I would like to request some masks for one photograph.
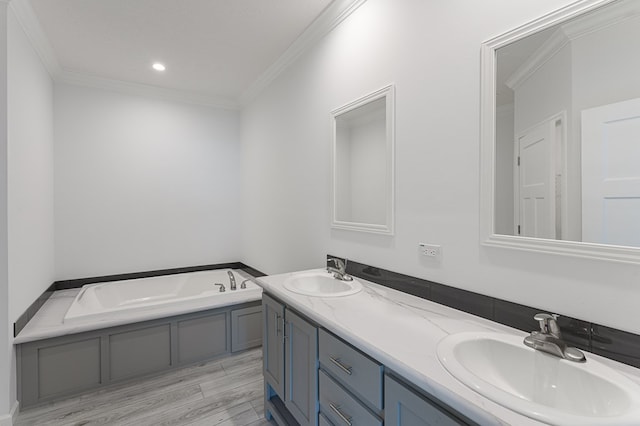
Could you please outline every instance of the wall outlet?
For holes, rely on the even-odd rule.
[[[419,246],[420,253],[425,256],[430,257],[437,258],[441,258],[442,254],[442,247],[443,246],[439,245],[420,243]]]

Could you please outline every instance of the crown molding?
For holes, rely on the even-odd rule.
[[[202,106],[233,110],[241,108],[236,101],[230,99],[205,95],[198,93],[166,88],[150,85],[107,78],[80,72],[64,69],[56,77],[55,81],[59,83],[103,89],[122,93],[159,99],[194,104]]]
[[[508,87],[514,90],[530,77],[564,47],[573,41],[585,36],[599,31],[627,20],[640,16],[640,2],[633,0],[623,0],[616,3],[614,7],[591,9],[583,16],[575,18],[562,24],[559,29],[552,34],[550,38],[541,45],[505,82]],[[615,2],[606,2],[605,6]]]
[[[243,106],[249,103],[253,100],[286,69],[298,59],[303,54],[322,38],[342,22],[363,4],[367,1],[365,0],[336,0],[317,18],[309,26],[272,65],[255,80],[242,94],[238,100],[239,104]]]
[[[640,15],[640,2],[633,0],[623,0],[616,3],[614,7],[602,8],[595,11],[597,13],[590,13],[562,25],[562,29],[570,40],[574,40],[592,33],[597,32],[611,26],[616,25],[626,20],[635,18]]]
[[[54,51],[39,22],[28,0],[9,0],[10,7],[39,57],[53,79],[62,71]]]
[[[36,15],[28,0],[0,0],[0,3],[8,3],[47,70],[55,82],[88,87],[93,87],[125,93],[225,109],[239,109],[252,100],[300,56],[343,21],[360,6],[367,0],[336,0],[323,11],[274,63],[253,82],[241,95],[237,100],[210,96],[196,93],[113,79],[62,68],[52,47],[44,32]]]
[[[552,34],[550,38],[543,43],[509,78],[504,82],[510,89],[515,90],[524,82],[533,75],[546,63],[550,60],[563,48],[571,41],[560,28]]]

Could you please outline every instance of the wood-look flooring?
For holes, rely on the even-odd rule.
[[[262,360],[262,349],[256,349],[228,357],[175,370],[145,379],[109,387],[42,406],[24,410],[18,414],[15,426],[34,425],[76,426],[93,425],[151,425],[155,426],[172,425],[211,426],[264,426],[273,424],[264,419]]]

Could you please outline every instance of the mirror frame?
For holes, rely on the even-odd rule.
[[[480,106],[481,130],[480,138],[480,241],[483,246],[497,247],[602,260],[629,263],[640,263],[640,247],[631,247],[562,240],[556,240],[497,234],[494,227],[495,209],[496,167],[496,74],[497,70],[496,51],[500,48],[540,31],[618,0],[582,0],[555,11],[506,33],[484,42],[481,48],[481,79]]]
[[[395,189],[395,87],[393,83],[366,95],[332,111],[331,116],[332,133],[331,158],[331,165],[332,169],[331,176],[331,228],[366,232],[379,234],[394,235]],[[336,118],[341,115],[371,102],[385,97],[386,157],[386,186],[385,190],[386,208],[386,223],[379,224],[342,221],[337,219],[336,181],[337,167],[336,155],[337,151],[337,133]]]

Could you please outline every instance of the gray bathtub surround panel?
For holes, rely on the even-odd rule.
[[[254,277],[266,276],[265,274],[241,262],[226,263],[192,266],[159,270],[139,272],[75,279],[57,281],[50,285],[37,300],[32,303],[23,314],[19,316],[13,326],[13,336],[16,337],[55,291],[68,289],[79,288],[87,284],[93,284],[102,282],[117,281],[166,275],[221,269],[234,269],[241,270]]]
[[[262,307],[259,305],[241,310],[233,310],[231,313],[232,324],[237,324],[237,327],[232,327],[231,333],[231,344],[232,352],[234,352],[262,345],[262,324],[261,315]]]
[[[21,408],[29,407],[119,382],[227,355],[233,352],[232,335],[236,335],[236,350],[259,346],[262,342],[255,337],[262,333],[260,301],[103,329],[34,341],[17,345],[18,371],[18,392]]]
[[[347,260],[347,273],[354,276],[410,294],[527,332],[538,329],[539,325],[533,318],[535,314],[547,310],[519,304],[430,281],[394,272],[354,261]],[[587,321],[565,316],[560,313],[559,324],[565,340],[573,346],[636,367],[640,368],[640,335],[630,333],[600,325]],[[346,259],[339,256],[327,255],[327,267],[329,258]]]

